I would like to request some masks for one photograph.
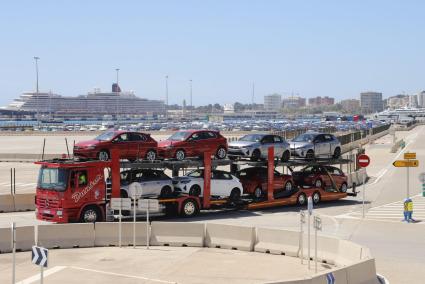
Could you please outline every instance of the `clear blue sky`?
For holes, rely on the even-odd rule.
[[[329,95],[338,99],[358,98],[361,91],[369,90],[382,91],[385,97],[403,92],[411,93],[425,89],[424,71],[425,65],[425,1],[311,1],[159,1],[4,1],[0,10],[1,41],[0,48],[0,105],[5,105],[24,91],[36,89],[33,56],[40,56],[40,89],[67,95],[83,94],[97,86],[108,91],[115,78],[115,68],[120,68],[120,86],[126,90],[133,90],[141,97],[164,99],[164,76],[169,75],[170,103],[180,103],[189,97],[189,79],[193,79],[194,104],[242,102],[250,102],[252,81],[256,86],[256,102],[262,103],[264,94],[294,92],[306,97]]]

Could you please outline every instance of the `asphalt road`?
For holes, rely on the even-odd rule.
[[[404,137],[407,143],[406,148],[394,154],[390,154],[391,140],[389,136],[381,138],[373,144],[366,147],[366,152],[371,158],[371,164],[367,170],[371,178],[366,186],[365,196],[366,216],[362,219],[362,194],[342,200],[320,204],[314,210],[314,214],[322,215],[323,225],[323,234],[336,236],[354,241],[370,248],[372,253],[376,259],[377,271],[386,277],[392,283],[423,283],[425,272],[423,268],[425,261],[425,197],[419,196],[422,187],[418,179],[418,174],[423,171],[423,163],[425,163],[425,126],[420,126],[408,132],[398,133],[397,137]],[[214,222],[284,228],[299,230],[299,206],[286,207],[255,211],[202,212],[199,217],[185,221],[198,222]],[[402,207],[402,202],[406,195],[406,168],[393,168],[392,163],[395,159],[400,159],[405,151],[416,152],[420,163],[420,167],[410,169],[410,193],[414,201],[414,212],[413,217],[422,222],[407,224],[401,221],[403,216]],[[0,226],[8,226],[13,219],[21,225],[38,223],[31,212],[0,214]]]

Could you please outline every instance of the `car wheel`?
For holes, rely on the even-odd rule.
[[[338,147],[337,147],[334,152],[333,157],[335,159],[336,159],[340,158],[341,154],[341,149]]]
[[[262,187],[256,187],[253,193],[254,197],[254,198],[259,199],[263,196],[263,192],[261,188]]]
[[[306,154],[306,159],[311,160],[313,160],[315,158],[315,154],[313,150],[308,150]]]
[[[257,161],[261,159],[261,153],[259,149],[255,149],[252,153],[251,158],[252,161]]]
[[[340,192],[345,193],[347,192],[347,184],[345,183],[343,183],[340,188]]]
[[[286,189],[284,190],[288,192],[292,191],[293,187],[293,185],[291,181],[288,181],[285,185],[284,189]]]
[[[146,154],[146,159],[149,161],[154,161],[156,158],[156,152],[153,150],[149,150]]]
[[[320,202],[321,198],[320,193],[318,192],[314,192],[312,196],[313,204],[318,204]]]
[[[184,217],[192,217],[198,214],[199,212],[198,204],[197,203],[194,199],[188,198],[182,204],[182,206],[180,214]]]
[[[285,151],[282,155],[281,160],[282,162],[286,162],[289,161],[290,157],[290,153],[289,151]]]
[[[189,191],[189,195],[194,196],[200,196],[201,192],[201,190],[200,186],[195,184],[195,185],[192,186]]]
[[[185,152],[183,150],[179,149],[180,150],[177,150],[175,154],[175,158],[180,161],[184,160],[185,158]]]
[[[307,199],[305,194],[303,193],[302,193],[298,195],[297,200],[297,204],[301,206],[303,206],[307,203]]]
[[[102,161],[108,161],[109,159],[109,152],[105,150],[103,150],[99,152],[98,155],[98,159]]]
[[[238,188],[233,188],[230,194],[230,197],[229,197],[232,202],[234,202],[240,200],[241,194],[241,190]]]
[[[170,197],[172,194],[172,190],[170,186],[165,186],[161,189],[160,196],[161,197]]]
[[[101,220],[101,214],[99,209],[95,206],[89,206],[85,208],[84,208],[80,216],[80,222],[85,223],[90,223],[97,222]]]
[[[216,153],[216,157],[219,159],[225,159],[227,155],[227,152],[225,148],[223,147],[219,147]]]
[[[323,183],[321,179],[317,179],[314,183],[314,186],[317,188],[322,188],[323,187]]]

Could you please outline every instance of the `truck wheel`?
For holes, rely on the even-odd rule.
[[[170,197],[172,194],[172,190],[170,186],[164,186],[161,190],[160,197]]]
[[[153,150],[149,150],[146,154],[146,159],[149,161],[154,161],[156,158],[156,152]]]
[[[196,216],[199,212],[199,210],[198,205],[196,201],[190,198],[188,198],[183,202],[180,214],[184,217],[191,217]]]
[[[200,196],[201,192],[201,190],[200,186],[195,184],[195,185],[192,186],[189,191],[189,195],[194,196]]]
[[[257,161],[261,159],[261,153],[259,149],[255,149],[252,153],[251,158],[252,161]]]
[[[241,194],[241,190],[239,188],[236,188],[232,189],[232,190],[230,194],[230,198],[229,196],[230,201],[234,202],[240,200]]]
[[[95,206],[89,206],[85,208],[84,208],[80,216],[80,222],[85,223],[90,223],[97,222],[101,220],[101,214],[99,209]]]
[[[298,195],[297,200],[297,204],[301,206],[303,206],[307,203],[307,199],[305,194],[303,193],[302,193]]]
[[[340,158],[341,154],[341,149],[338,147],[337,147],[334,152],[333,157],[335,159],[336,159]]]
[[[314,204],[318,204],[320,202],[321,198],[320,193],[318,192],[314,192],[312,196],[313,205]]]
[[[345,193],[347,192],[347,184],[345,183],[343,183],[340,188],[340,192]]]
[[[185,154],[184,150],[180,149],[178,150],[177,150],[175,154],[175,158],[179,161],[181,161],[185,159]]]
[[[109,159],[109,152],[105,150],[101,150],[98,154],[98,159],[102,161],[108,161]]]
[[[225,159],[227,155],[227,152],[225,148],[223,147],[219,147],[216,153],[216,157],[219,159]]]
[[[290,157],[290,153],[288,150],[286,151],[282,154],[281,160],[282,162],[286,162],[289,161]]]

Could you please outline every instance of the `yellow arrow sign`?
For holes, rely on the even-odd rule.
[[[418,167],[419,165],[419,161],[417,160],[396,160],[393,164],[394,167]]]
[[[416,159],[416,153],[404,153],[404,159]]]

